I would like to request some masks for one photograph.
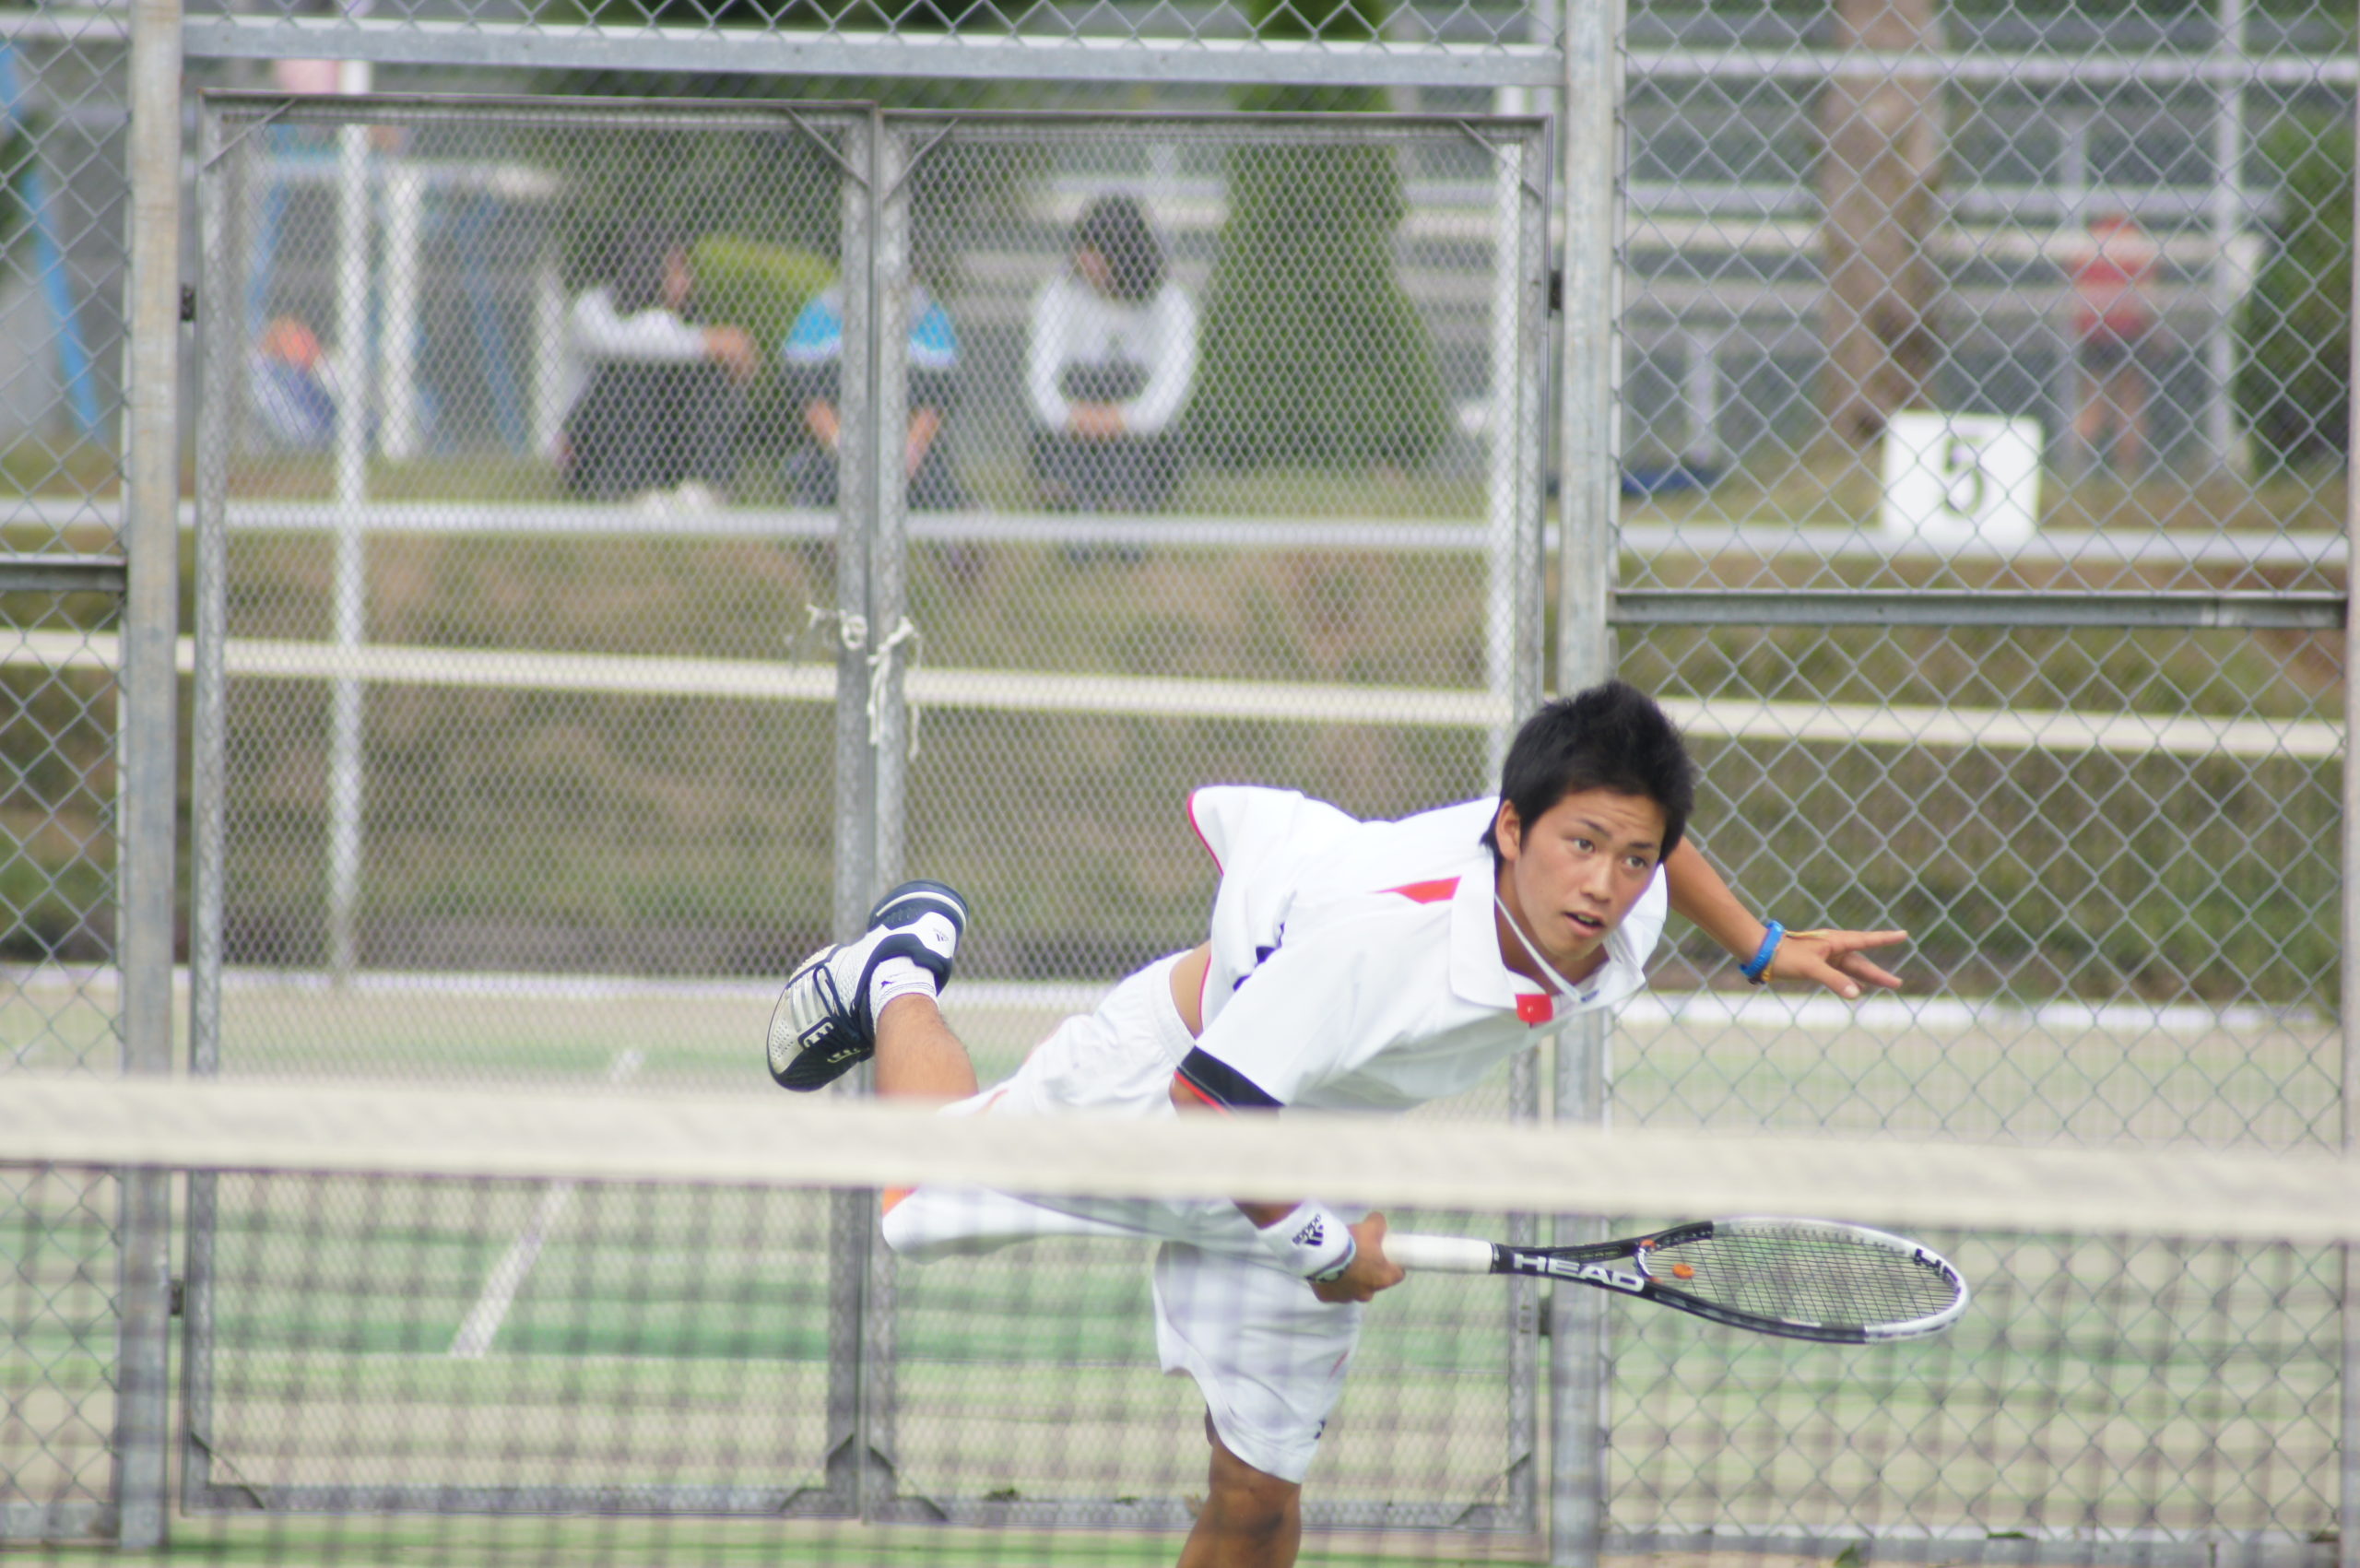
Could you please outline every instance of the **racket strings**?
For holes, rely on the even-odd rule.
[[[1943,1273],[1884,1246],[1827,1235],[1801,1236],[1722,1234],[1658,1250],[1648,1256],[1648,1270],[1664,1285],[1721,1306],[1782,1321],[1821,1325],[1876,1325],[1915,1321],[1945,1309],[1956,1297],[1956,1287]]]

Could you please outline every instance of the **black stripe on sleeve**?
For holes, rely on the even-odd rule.
[[[1178,1075],[1208,1100],[1216,1104],[1232,1110],[1269,1110],[1280,1108],[1281,1103],[1233,1067],[1198,1048],[1192,1049],[1178,1067]]]

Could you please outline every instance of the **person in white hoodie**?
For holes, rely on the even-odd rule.
[[[1118,512],[1154,512],[1167,505],[1185,467],[1179,421],[1193,388],[1198,355],[1196,309],[1185,290],[1169,277],[1167,258],[1139,201],[1114,194],[1092,200],[1075,227],[1069,265],[1040,290],[1032,304],[1026,383],[1035,425],[1032,458],[1044,501],[1053,506]]]
[[[698,324],[688,318],[696,285],[687,246],[679,238],[654,225],[639,224],[620,233],[608,253],[606,280],[577,296],[569,316],[567,341],[568,407],[560,464],[569,489],[590,499],[632,495],[693,509],[718,503],[732,477],[738,431],[746,413],[748,386],[760,363],[751,337],[736,324]]]

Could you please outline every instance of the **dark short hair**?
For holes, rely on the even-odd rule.
[[[1073,237],[1073,250],[1093,250],[1107,262],[1113,296],[1134,304],[1152,299],[1162,288],[1166,267],[1165,255],[1139,201],[1126,195],[1108,195],[1093,199],[1078,221]]]
[[[1527,828],[1569,795],[1594,788],[1649,799],[1658,806],[1666,820],[1660,853],[1667,856],[1679,845],[1694,803],[1694,768],[1679,731],[1654,700],[1625,681],[1610,680],[1546,703],[1519,729],[1504,763],[1500,795]],[[1500,864],[1496,809],[1481,840]]]
[[[604,271],[617,313],[627,316],[636,314],[662,302],[667,260],[674,253],[685,253],[688,245],[676,230],[657,223],[640,219],[619,228],[610,239]]]

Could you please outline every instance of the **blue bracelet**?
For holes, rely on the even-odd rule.
[[[1768,922],[1764,937],[1757,952],[1750,961],[1741,965],[1740,972],[1751,985],[1765,984],[1766,974],[1785,933],[1785,927],[1778,921]]]

